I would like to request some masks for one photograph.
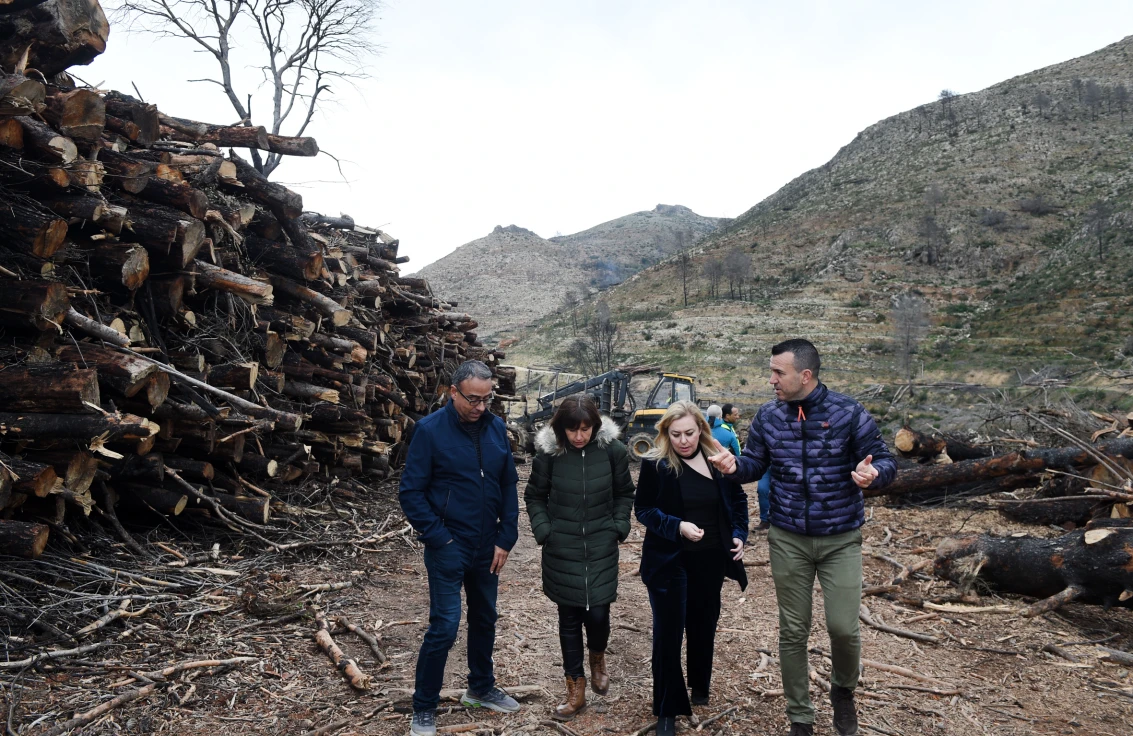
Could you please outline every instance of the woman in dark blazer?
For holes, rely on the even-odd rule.
[[[642,463],[635,499],[635,515],[647,530],[642,546],[640,572],[647,589],[653,613],[653,713],[658,717],[657,736],[675,735],[675,716],[692,714],[691,705],[708,704],[715,634],[721,606],[721,591],[725,577],[737,580],[742,591],[748,583],[742,561],[748,530],[747,497],[741,486],[724,478],[706,459],[722,451],[698,407],[690,401],[673,402],[658,424],[656,446]],[[680,660],[681,645],[687,635],[688,684],[692,691],[691,704]]]

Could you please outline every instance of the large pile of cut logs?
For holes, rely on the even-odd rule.
[[[413,419],[439,407],[450,372],[461,361],[475,357],[496,368],[503,355],[480,345],[474,318],[435,298],[425,280],[399,276],[399,241],[383,232],[356,227],[352,219],[304,212],[301,195],[268,180],[230,148],[252,148],[302,157],[319,153],[314,139],[276,136],[255,125],[217,126],[169,115],[130,95],[78,87],[62,69],[101,51],[107,36],[96,0],[52,0],[0,6],[0,123],[0,533],[0,553],[36,556],[66,513],[114,517],[116,502],[161,514],[231,514],[263,524],[271,514],[273,495],[306,477],[335,478],[348,487],[354,476],[384,477],[396,463]],[[501,373],[500,393],[514,393],[514,373]]]

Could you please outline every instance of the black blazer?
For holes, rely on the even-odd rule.
[[[684,512],[678,477],[664,459],[655,461],[643,459],[635,499],[635,516],[647,529],[641,552],[640,575],[647,587],[665,587],[677,566],[682,549],[679,527]],[[710,465],[710,469],[720,493],[720,501],[732,527],[730,538],[738,538],[746,544],[748,536],[748,507],[746,494],[740,485],[726,478]],[[737,581],[743,591],[747,585],[747,575],[741,560],[735,562],[729,555],[726,576]],[[696,472],[685,468],[683,472]]]

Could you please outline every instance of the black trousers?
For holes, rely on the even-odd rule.
[[[587,648],[593,652],[604,652],[607,648],[610,631],[610,604],[592,606],[588,609],[576,606],[568,606],[559,604],[558,608],[559,622],[559,635],[565,675],[575,678],[584,676],[583,637],[583,626],[586,630]]]
[[[721,594],[728,554],[724,549],[682,553],[680,567],[664,587],[650,587],[648,591],[653,614],[652,672],[653,676],[653,714],[660,717],[690,715],[692,711],[681,663],[681,641],[686,639],[688,683],[694,695],[708,695],[710,685],[716,629],[721,609]]]

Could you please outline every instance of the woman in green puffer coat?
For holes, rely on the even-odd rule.
[[[585,708],[586,679],[583,667],[583,630],[585,626],[591,671],[591,686],[599,695],[607,693],[609,681],[604,657],[610,631],[609,605],[617,598],[618,544],[628,537],[635,489],[629,472],[627,448],[617,439],[620,430],[610,418],[601,416],[593,398],[583,395],[565,399],[547,426],[536,435],[537,452],[524,496],[534,538],[542,548],[542,579],[545,594],[558,605],[560,641],[566,678],[567,700],[556,708],[555,717],[566,721]]]

